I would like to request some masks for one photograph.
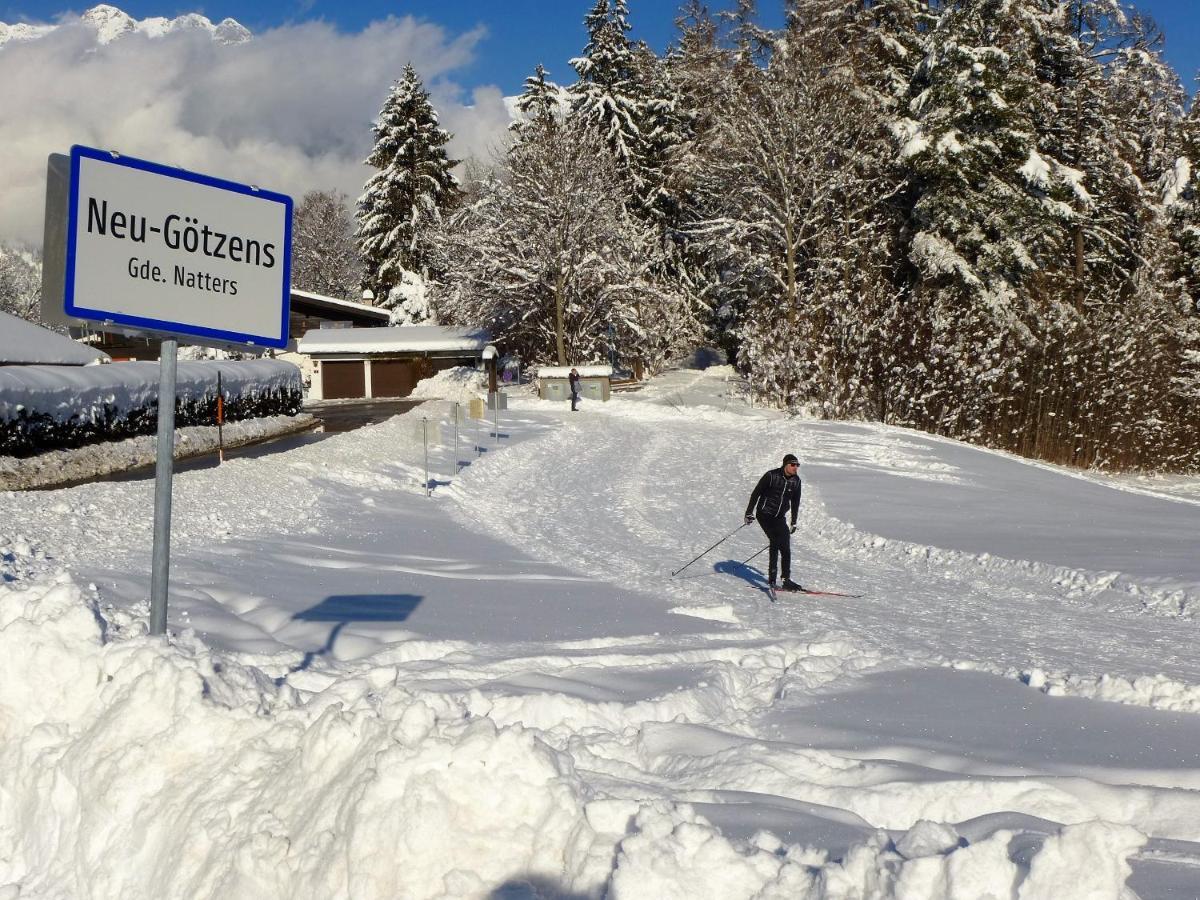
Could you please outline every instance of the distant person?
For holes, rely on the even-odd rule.
[[[571,397],[571,407],[572,411],[577,411],[577,405],[579,398],[579,385],[580,377],[576,368],[573,367],[570,371],[568,378],[570,387]]]
[[[801,591],[802,587],[790,579],[790,536],[795,530],[801,493],[801,481],[798,475],[798,458],[789,452],[784,457],[780,468],[767,471],[762,475],[752,493],[745,512],[745,523],[749,525],[756,517],[769,542],[768,580],[772,590]],[[776,577],[781,567],[783,582],[777,585]],[[790,525],[787,520],[790,512]]]

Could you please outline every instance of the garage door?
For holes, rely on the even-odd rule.
[[[322,397],[327,400],[353,398],[362,398],[366,396],[365,365],[363,361],[323,361],[321,365],[322,377]]]
[[[372,397],[407,397],[413,390],[417,382],[417,362],[394,360],[376,360],[371,363]]]

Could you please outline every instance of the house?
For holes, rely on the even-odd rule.
[[[290,295],[289,330],[289,340],[287,348],[272,354],[277,358],[293,363],[300,368],[304,384],[310,386],[316,376],[316,366],[310,356],[298,350],[298,344],[310,331],[328,329],[338,330],[387,326],[390,320],[390,314],[388,310],[360,303],[342,300],[292,288]]]
[[[78,366],[112,362],[107,354],[53,331],[4,312],[0,312],[0,365],[49,365]]]
[[[471,366],[488,370],[493,391],[495,387],[496,350],[484,329],[435,326],[401,326],[382,328],[320,329],[308,331],[298,343],[297,351],[313,360],[315,371],[309,390],[309,400],[324,400],[360,398],[403,397],[411,393],[418,381],[443,369],[459,366]]]
[[[360,303],[334,298],[292,288],[290,295],[289,340],[289,350],[294,351],[296,342],[312,329],[329,328],[362,328],[388,326],[391,316],[388,310]]]

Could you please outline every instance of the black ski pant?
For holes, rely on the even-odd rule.
[[[785,516],[764,517],[760,516],[757,521],[770,542],[769,553],[768,578],[771,583],[777,583],[776,578],[779,569],[776,563],[781,563],[782,579],[786,580],[790,579],[790,530]]]

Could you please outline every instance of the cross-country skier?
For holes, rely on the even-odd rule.
[[[790,579],[790,535],[795,531],[802,484],[798,475],[798,458],[789,452],[784,456],[781,467],[764,473],[753,490],[745,512],[745,521],[747,525],[757,517],[760,526],[770,541],[768,579],[772,590],[798,591],[804,589]],[[781,563],[783,582],[777,586],[777,563]],[[790,511],[790,524],[786,521]]]

